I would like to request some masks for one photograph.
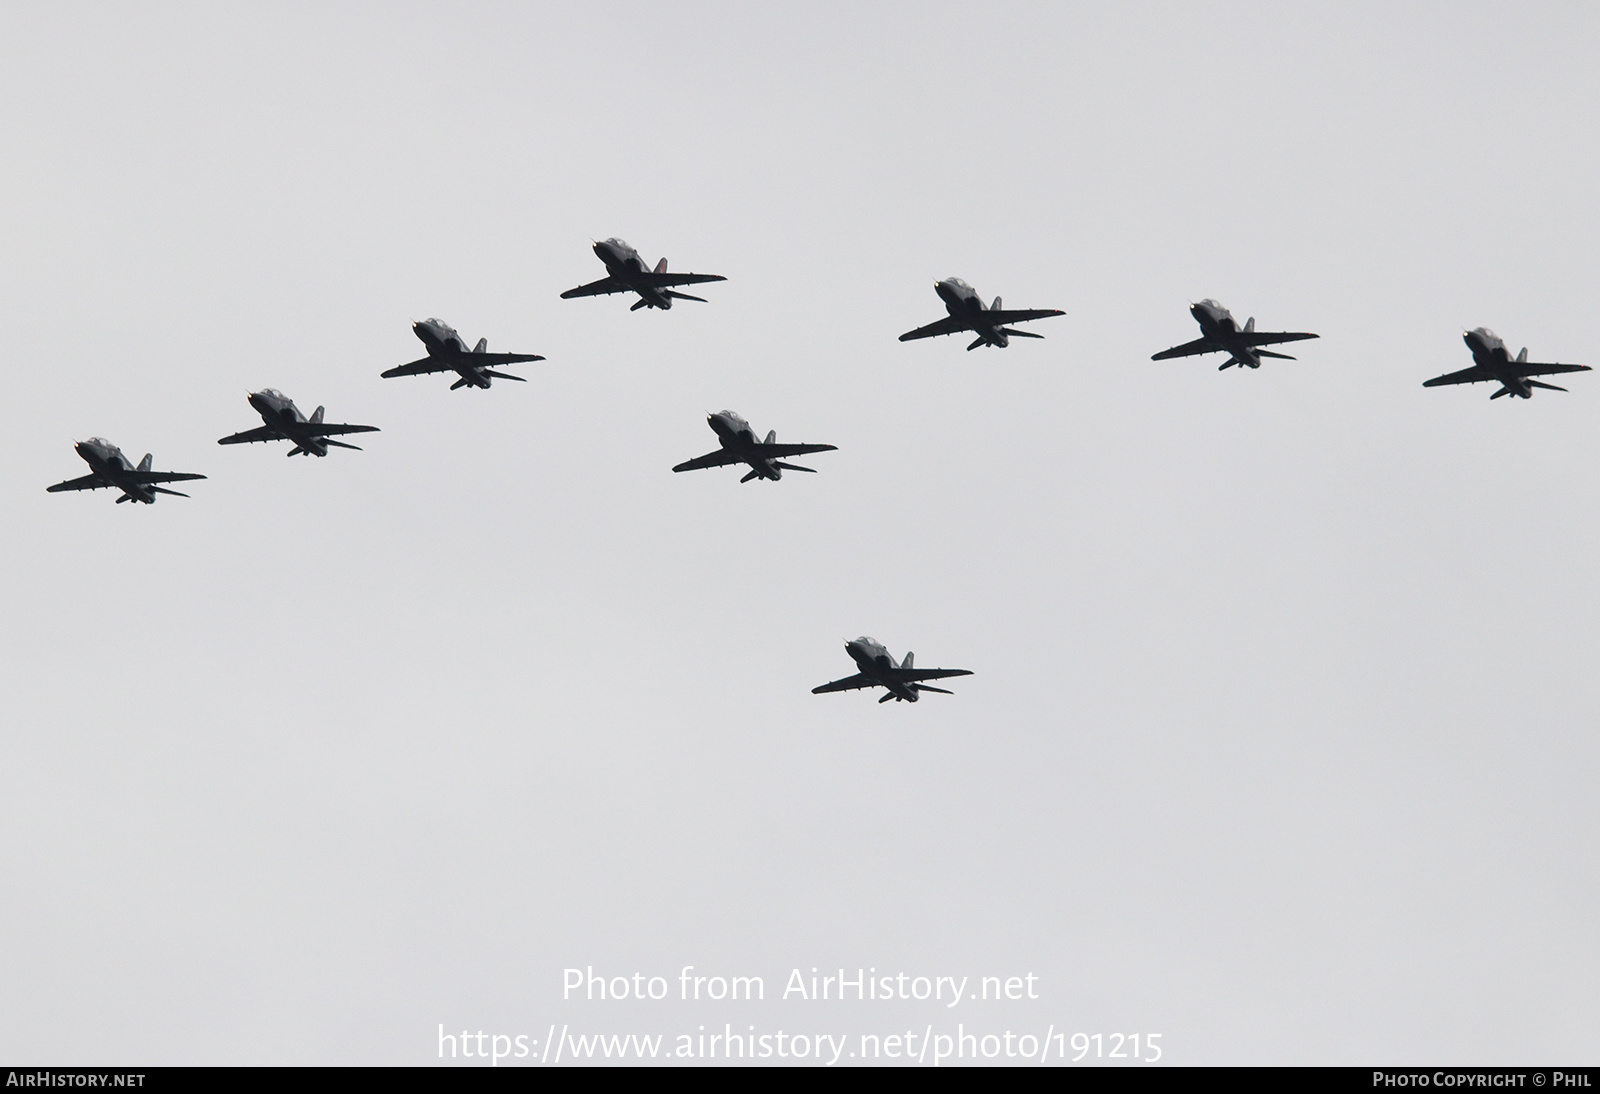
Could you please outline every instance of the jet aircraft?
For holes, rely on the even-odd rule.
[[[1591,370],[1589,366],[1570,364],[1528,362],[1526,346],[1514,360],[1501,338],[1488,329],[1480,327],[1464,334],[1464,340],[1471,351],[1475,362],[1472,367],[1425,381],[1423,387],[1429,387],[1497,380],[1501,388],[1490,396],[1491,400],[1510,394],[1526,399],[1531,397],[1533,387],[1564,392],[1568,389],[1530,379],[1532,376]]]
[[[487,338],[481,338],[474,349],[469,351],[463,339],[456,330],[440,319],[432,318],[413,324],[413,332],[427,347],[428,357],[386,370],[380,375],[385,378],[440,372],[456,372],[461,378],[451,385],[451,390],[469,386],[485,389],[491,387],[491,377],[525,382],[525,378],[494,371],[490,366],[501,366],[514,363],[544,360],[543,356],[507,353],[491,353],[487,351]]]
[[[708,415],[708,423],[717,435],[722,446],[719,450],[674,466],[672,471],[680,472],[738,463],[747,464],[753,469],[740,480],[742,484],[758,478],[780,481],[782,469],[815,473],[813,469],[782,462],[779,458],[835,450],[837,446],[822,444],[777,444],[775,431],[770,431],[764,441],[758,441],[753,430],[745,420],[733,411],[725,410]]]
[[[1273,332],[1256,332],[1254,317],[1249,318],[1243,329],[1239,329],[1230,312],[1215,300],[1207,299],[1191,306],[1190,311],[1202,330],[1201,338],[1152,355],[1152,361],[1217,352],[1227,352],[1230,358],[1218,367],[1221,371],[1238,364],[1258,369],[1262,357],[1294,360],[1292,356],[1258,348],[1264,345],[1318,338],[1315,333]]]
[[[952,695],[948,690],[930,686],[920,681],[973,674],[970,670],[950,669],[915,669],[913,665],[914,654],[909,652],[898,666],[884,646],[872,638],[863,636],[846,643],[846,650],[861,670],[855,675],[830,682],[812,689],[815,694],[883,686],[889,692],[878,700],[880,704],[890,700],[918,702],[919,692],[929,691]]]
[[[265,425],[218,439],[221,445],[288,440],[293,445],[287,455],[313,455],[325,458],[329,445],[360,451],[358,446],[329,439],[333,435],[378,431],[377,427],[358,425],[323,423],[324,407],[318,406],[309,420],[281,391],[267,388],[247,396],[248,402],[261,416]]]
[[[629,310],[635,311],[647,307],[669,310],[674,299],[680,299],[706,302],[703,298],[675,291],[670,287],[727,280],[721,275],[667,272],[667,260],[664,256],[653,269],[648,268],[637,250],[621,239],[612,238],[593,244],[593,250],[606,266],[609,276],[560,293],[562,299],[630,292],[638,294],[640,298]]]
[[[1066,314],[1058,309],[1002,310],[1002,299],[997,296],[992,306],[986,306],[975,290],[961,279],[952,277],[935,283],[935,291],[947,307],[948,317],[900,335],[900,342],[962,332],[974,332],[979,336],[967,346],[968,352],[980,346],[1007,347],[1010,336],[1041,339],[1042,335],[1009,328],[1007,324]]]
[[[205,475],[189,473],[159,472],[151,470],[153,457],[147,453],[137,467],[131,464],[116,445],[101,437],[92,437],[86,441],[74,443],[76,452],[91,468],[92,474],[49,486],[46,492],[57,492],[114,488],[124,493],[116,499],[118,504],[131,501],[153,504],[157,493],[186,497],[190,495],[160,487],[156,483],[205,479]]]

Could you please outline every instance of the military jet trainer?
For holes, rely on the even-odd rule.
[[[474,349],[469,350],[458,332],[442,320],[432,318],[413,324],[413,332],[427,347],[428,357],[386,370],[380,375],[384,378],[440,372],[456,372],[461,378],[451,385],[451,390],[469,386],[488,390],[492,378],[525,382],[525,378],[494,371],[490,366],[545,360],[544,356],[521,354],[487,352],[487,338],[481,338]]]
[[[640,298],[629,310],[634,311],[647,307],[669,310],[674,299],[708,302],[699,297],[674,291],[669,287],[727,280],[721,275],[667,272],[667,260],[664,256],[652,271],[634,248],[617,237],[593,244],[593,250],[606,266],[608,277],[560,293],[562,299],[630,292],[636,293]]]
[[[87,441],[74,443],[76,452],[92,469],[92,474],[49,486],[46,492],[57,492],[114,488],[124,493],[116,499],[118,504],[131,501],[153,504],[157,493],[186,497],[190,495],[160,487],[155,483],[205,479],[205,475],[190,473],[160,472],[151,470],[153,456],[147,453],[137,467],[131,464],[116,445],[101,437],[92,437]]]
[[[1057,309],[1002,310],[1002,299],[997,296],[991,306],[986,306],[975,290],[961,279],[952,277],[935,283],[935,291],[947,307],[948,317],[900,335],[899,341],[907,341],[962,332],[974,332],[979,336],[967,346],[968,352],[980,346],[1008,347],[1010,336],[1041,339],[1042,335],[1009,328],[1007,324],[1066,314]]]
[[[1430,387],[1489,381],[1498,381],[1502,387],[1490,396],[1491,400],[1510,394],[1526,399],[1530,398],[1534,387],[1564,392],[1568,389],[1534,380],[1531,376],[1591,370],[1590,366],[1571,364],[1528,362],[1526,346],[1513,361],[1503,340],[1489,329],[1481,327],[1464,334],[1464,341],[1471,351],[1475,362],[1472,367],[1425,381],[1423,387]]]
[[[378,431],[378,427],[327,423],[323,421],[324,407],[318,406],[309,419],[280,391],[267,388],[246,397],[250,404],[261,416],[265,425],[218,439],[221,445],[288,440],[293,445],[287,455],[313,455],[325,458],[329,445],[360,451],[358,446],[328,439],[333,435]]]
[[[744,419],[731,410],[708,415],[708,423],[717,435],[722,446],[719,450],[674,466],[672,471],[680,472],[738,463],[747,464],[753,469],[739,481],[745,483],[757,478],[779,481],[783,470],[816,473],[814,469],[781,462],[781,457],[836,450],[836,446],[824,444],[777,444],[775,430],[769,432],[765,441],[758,441],[753,430]]]
[[[970,670],[950,669],[914,669],[913,664],[914,654],[909,652],[898,666],[884,646],[872,638],[863,636],[846,643],[846,650],[861,670],[855,675],[830,682],[812,689],[815,694],[883,686],[889,692],[878,700],[881,704],[892,699],[914,703],[918,701],[918,693],[924,691],[953,694],[948,690],[926,685],[920,681],[973,674]]]
[[[1236,365],[1258,368],[1262,357],[1294,360],[1292,356],[1258,348],[1264,345],[1318,338],[1318,334],[1287,332],[1256,332],[1254,317],[1250,317],[1241,331],[1230,312],[1215,300],[1206,299],[1191,306],[1190,311],[1202,330],[1202,338],[1153,354],[1152,361],[1217,352],[1227,352],[1230,358],[1218,367],[1220,371]]]

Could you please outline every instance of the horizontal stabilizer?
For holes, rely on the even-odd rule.
[[[1257,356],[1271,358],[1293,360],[1297,360],[1293,356],[1263,349],[1256,349],[1255,351]]]
[[[630,311],[636,311],[646,307],[650,306],[650,301],[646,299],[641,299],[630,307]]]
[[[741,478],[740,483],[746,483],[760,477],[761,472],[758,470],[753,470]]]
[[[358,446],[335,440],[324,438],[323,443],[330,446],[334,446],[354,450],[361,451],[362,449]]]
[[[775,460],[774,465],[779,468],[787,470],[804,472],[815,473],[815,469],[791,464]]]
[[[664,295],[671,298],[701,302],[709,302],[704,298],[668,289],[664,291]]]
[[[935,692],[950,695],[954,694],[952,691],[923,684],[911,684],[912,689],[919,692]]]
[[[1043,339],[1045,336],[1035,333],[1009,328],[1003,327],[998,329],[998,332],[1013,337],[1017,337],[1039,339]]]
[[[526,382],[526,378],[487,369],[483,369],[482,374],[486,376],[497,378],[522,382]]]
[[[1524,379],[1529,386],[1543,389],[1559,391],[1567,391],[1568,389],[1554,385],[1531,379]]]
[[[190,497],[190,495],[180,492],[163,488],[158,486],[151,487],[153,492],[175,496],[186,497]]]

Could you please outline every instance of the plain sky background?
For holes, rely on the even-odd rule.
[[[1592,1063],[1600,1053],[1596,747],[1600,378],[1491,404],[1489,385],[1423,391],[1420,381],[1470,364],[1461,331],[1487,324],[1536,359],[1600,363],[1600,12],[1588,5],[979,4],[131,5],[44,3],[0,13],[0,295],[6,315],[0,770],[0,1058],[12,1063],[428,1063],[437,1029],[677,1033],[701,1023],[876,1032],[963,1019],[969,1031],[1161,1032],[1170,1063]],[[791,967],[1040,977],[1041,1000],[975,1010],[561,1004],[562,968],[674,976],[682,965],[782,982]],[[726,281],[666,313],[557,294],[603,274],[588,245],[609,235]],[[243,396],[264,386],[380,431],[322,461],[214,441],[259,423]],[[494,349],[546,354],[488,392],[377,373],[420,355],[408,323],[435,314]],[[1015,307],[1065,308],[1005,351],[895,337],[943,314],[932,283],[953,274]],[[837,444],[777,484],[668,468],[716,446],[703,415],[727,406],[784,440]],[[914,706],[808,691],[852,670],[840,643],[860,633],[972,676]],[[1264,327],[1322,334],[1253,373],[1149,354],[1197,336],[1187,304],[1210,295]],[[208,480],[148,508],[43,487],[85,472],[70,443],[94,434]]]

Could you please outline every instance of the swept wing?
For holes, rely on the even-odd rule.
[[[276,430],[262,426],[219,439],[218,444],[225,445],[270,441],[280,439],[280,435]]]
[[[945,669],[892,669],[889,674],[899,682],[913,682],[974,674],[971,670]]]
[[[1234,337],[1251,347],[1263,345],[1318,338],[1318,334],[1299,332],[1266,332],[1247,331],[1238,333]]]
[[[830,682],[813,689],[812,694],[835,692],[879,686],[879,682],[863,674],[858,674]]]
[[[111,487],[113,485],[110,481],[96,474],[92,474],[75,479],[69,480],[47,487],[47,492],[55,492],[88,490]]]
[[[951,334],[967,331],[973,329],[970,323],[965,320],[954,317],[947,317],[932,323],[915,329],[900,336],[899,341],[906,341]]]
[[[1202,338],[1176,346],[1152,355],[1152,360],[1161,360],[1219,351],[1225,347],[1207,338]]]

